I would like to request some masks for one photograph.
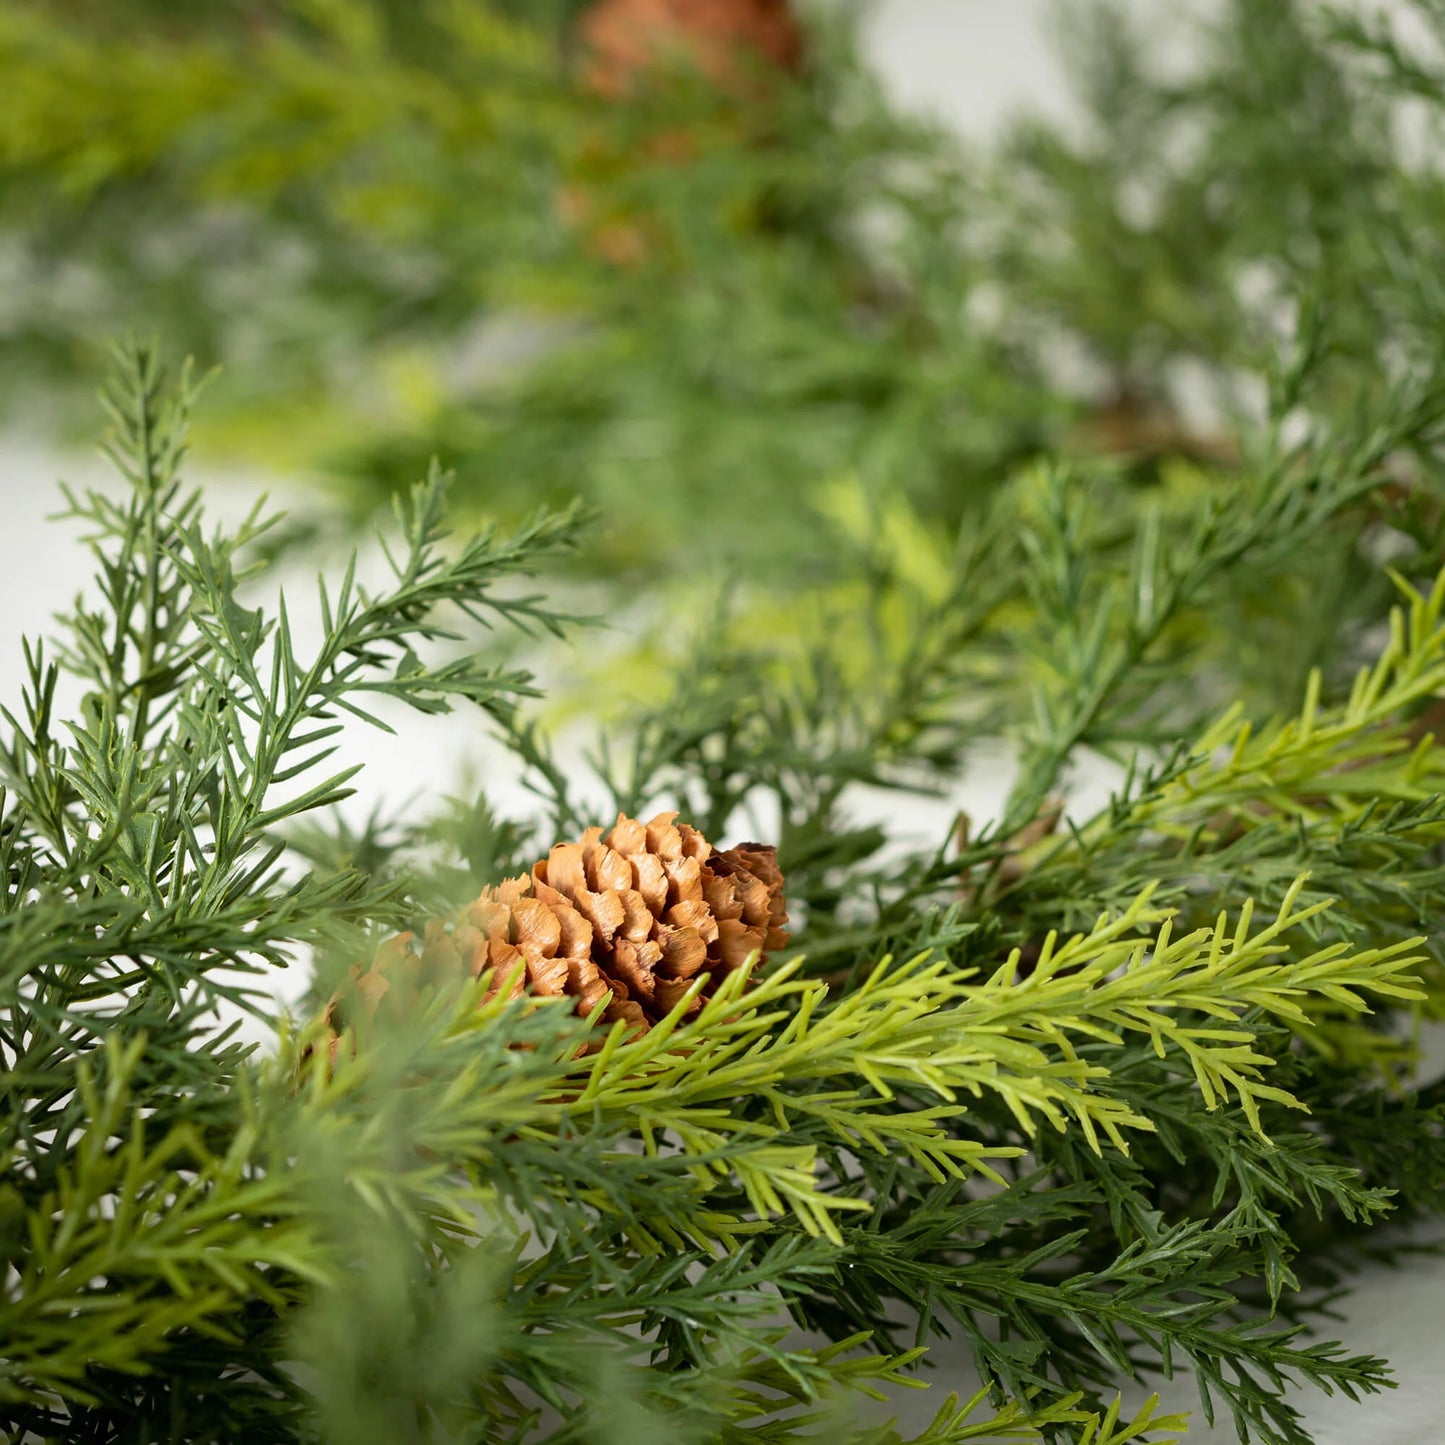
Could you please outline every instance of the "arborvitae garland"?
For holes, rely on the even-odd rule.
[[[1445,686],[1445,576],[1421,591],[1399,578],[1400,610],[1345,693],[1311,681],[1294,716],[1249,727],[1237,707],[1144,751],[1103,813],[1023,836],[1079,743],[1122,750],[1144,720],[1208,707],[1182,687],[1190,608],[1334,524],[1420,424],[1418,407],[1373,417],[1362,447],[1307,441],[1203,507],[1180,534],[1151,524],[1128,551],[1073,527],[1064,477],[1014,493],[1018,562],[961,549],[956,582],[911,602],[900,577],[875,583],[865,670],[847,632],[791,656],[747,659],[715,635],[698,685],[632,728],[634,764],[593,784],[566,774],[516,707],[530,683],[475,656],[429,657],[455,630],[435,610],[556,629],[558,612],[506,583],[576,537],[576,521],[542,516],[521,534],[448,544],[437,476],[399,508],[389,585],[321,584],[319,649],[299,656],[285,605],[265,600],[266,518],[214,533],[182,480],[189,386],[167,387],[149,350],[123,354],[108,396],[124,493],[75,497],[98,568],[57,646],[31,646],[31,686],[4,739],[0,1016],[6,1161],[0,1419],[17,1440],[899,1440],[858,1420],[848,1396],[929,1378],[921,1352],[942,1329],[966,1339],[989,1390],[965,1405],[951,1400],[920,1441],[1177,1439],[1183,1422],[1110,1404],[1125,1377],[1187,1367],[1244,1439],[1306,1441],[1284,1387],[1300,1380],[1356,1397],[1388,1382],[1386,1363],[1301,1331],[1380,1219],[1438,1215],[1445,1183],[1445,1103],[1409,1088],[1408,1019],[1439,1006],[1444,754],[1418,719]],[[578,817],[663,797],[719,836],[766,794],[776,806],[798,957],[696,983],[647,1033],[576,1017],[567,999],[515,998],[494,974],[421,988],[408,1006],[350,1018],[350,1047],[322,1049],[331,982],[466,878],[438,852],[462,837],[498,880],[532,844],[488,810],[393,834],[292,828],[345,796],[348,770],[323,775],[343,718],[380,694],[426,710],[475,703],[554,805],[531,833],[550,842]],[[1017,707],[1021,668],[1034,680],[1021,772],[1002,819],[928,855],[902,854],[844,811],[855,780],[902,788],[941,774]],[[268,1016],[256,975],[319,949],[317,1008],[259,1055],[231,1042],[218,1003]],[[63,677],[85,690],[73,721],[56,712]],[[834,1341],[805,1347],[787,1320]]]
[[[0,735],[0,1074],[6,1177],[0,1188],[0,1431],[56,1440],[896,1440],[856,1422],[860,1393],[932,1378],[916,1353],[944,1330],[967,1342],[991,1393],[944,1410],[923,1441],[1172,1439],[1176,1421],[1108,1412],[1127,1376],[1187,1364],[1249,1439],[1303,1441],[1283,1381],[1370,1392],[1386,1367],[1303,1334],[1358,1259],[1400,1248],[1377,1224],[1437,1217],[1445,1188],[1445,1092],[1411,1085],[1414,1026],[1440,1014],[1445,824],[1435,702],[1445,690],[1439,291],[1419,252],[1441,228],[1438,179],[1401,164],[1389,131],[1402,93],[1438,116],[1441,79],[1381,29],[1280,0],[1235,5],[1197,77],[1165,84],[1107,27],[1092,71],[1096,135],[1071,145],[1036,131],[1009,151],[993,194],[936,139],[899,124],[816,36],[805,75],[739,128],[737,99],[685,86],[620,110],[571,85],[564,15],[476,5],[433,11],[347,0],[224,30],[135,32],[118,52],[107,6],[0,7],[7,221],[30,257],[83,259],[96,308],[22,315],[11,355],[75,363],[126,299],[211,355],[243,316],[291,417],[313,418],[328,357],[452,335],[483,297],[590,318],[520,386],[462,388],[423,440],[471,463],[465,481],[503,509],[581,484],[604,512],[578,556],[579,519],[549,516],[463,545],[446,537],[440,476],[402,495],[386,589],[327,584],[318,652],[302,657],[266,573],[295,538],[261,519],[216,535],[180,480],[189,387],[166,388],[149,350],[124,355],[110,393],[123,493],[75,498],[99,570],[56,643],[32,645],[29,694]],[[329,1065],[325,1001],[386,937],[452,912],[586,827],[672,808],[720,844],[757,835],[779,843],[798,955],[722,985],[703,1009],[630,1039],[476,979],[365,1019]],[[526,674],[452,650],[465,617],[565,630],[561,609],[517,591],[516,573],[597,555],[682,579],[697,637],[662,652],[663,696],[609,724],[583,777],[525,711]],[[502,818],[481,797],[429,818],[335,819],[350,776],[324,767],[340,722],[379,694],[429,709],[476,702],[542,800],[538,817]],[[1003,743],[1020,765],[1001,815],[908,842],[858,814],[859,787],[941,791]],[[215,1005],[271,1013],[260,975],[316,958],[313,1004],[261,1058],[236,1044]],[[173,229],[197,196],[226,201],[225,235],[317,263],[239,294],[208,233]],[[619,268],[558,201],[580,179],[595,214],[644,209],[669,240]],[[1067,340],[1103,365],[1116,402],[1093,419],[1041,380],[1041,359]],[[1237,413],[1203,437],[1179,426],[1164,379],[1180,361],[1202,367]],[[704,139],[696,166],[614,167],[632,135],[686,124]],[[1093,817],[1059,804],[1084,749],[1121,765],[1115,797]],[[718,606],[697,579],[717,551],[761,577]],[[884,245],[858,225],[884,177],[897,230]],[[961,302],[982,280],[1004,299],[1001,328]],[[700,533],[695,498],[729,499]],[[1015,468],[1054,440],[1066,459]]]

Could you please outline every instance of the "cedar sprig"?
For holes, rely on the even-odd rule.
[[[985,830],[945,872],[948,850],[881,857],[871,834],[797,864],[813,893],[801,944],[845,936],[869,966],[821,976],[798,960],[701,977],[647,1033],[574,1015],[569,1000],[519,997],[494,973],[429,989],[330,1058],[319,1018],[258,1061],[213,1016],[220,1000],[270,1012],[234,966],[260,974],[317,945],[343,963],[413,907],[382,846],[368,872],[308,872],[284,827],[339,800],[349,777],[328,771],[337,714],[384,694],[429,710],[455,695],[510,737],[525,678],[476,656],[433,665],[420,655],[452,631],[430,608],[455,601],[478,617],[563,625],[547,604],[497,587],[576,525],[544,520],[513,544],[491,537],[447,551],[437,478],[403,510],[389,587],[324,590],[322,645],[302,661],[283,604],[268,613],[235,534],[206,534],[179,478],[179,419],[143,348],[121,357],[123,442],[142,507],[89,506],[108,595],[132,601],[127,617],[76,608],[80,634],[113,639],[113,658],[80,644],[37,667],[5,747],[7,908],[0,921],[12,1269],[3,1306],[6,1426],[18,1432],[116,1434],[138,1419],[271,1439],[393,1439],[413,1425],[521,1441],[562,1423],[610,1439],[657,1427],[700,1440],[755,1430],[760,1409],[802,1412],[775,1434],[800,1440],[840,1393],[915,1369],[907,1346],[861,1367],[852,1353],[901,1305],[923,1336],[959,1329],[1000,1401],[992,1422],[948,1406],[925,1439],[1076,1431],[1139,1440],[1175,1429],[1168,1416],[1123,1423],[1112,1396],[1120,1375],[1189,1361],[1213,1405],[1265,1439],[1306,1440],[1282,1389],[1293,1378],[1352,1394],[1385,1384],[1382,1362],[1299,1337],[1302,1242],[1325,1228],[1340,1242],[1380,1215],[1413,1113],[1378,1113],[1388,1138],[1368,1145],[1328,1101],[1339,1076],[1309,1068],[1302,1048],[1417,1000],[1415,936],[1333,927],[1297,871],[1257,925],[1247,896],[1221,879],[1219,911],[1142,878],[1129,896],[1059,943],[1071,897],[1042,886],[1103,827],[1086,823],[1026,846]],[[961,550],[959,580],[922,597],[882,578],[873,653],[886,685],[847,714],[839,748],[817,712],[849,679],[820,647],[768,662],[804,679],[776,714],[774,746],[731,756],[737,782],[766,787],[818,836],[846,804],[860,750],[887,748],[895,784],[943,765],[982,723],[949,699],[969,685],[972,641],[994,671],[1022,591],[959,610],[976,560]],[[1424,592],[1355,695],[1316,705],[1267,752],[1300,791],[1390,732],[1384,716],[1422,700],[1440,638]],[[653,732],[659,765],[705,781],[721,712],[705,698],[706,727]],[[1111,820],[1167,804],[1203,764],[1187,746],[1105,810]],[[1218,581],[1278,535],[1268,519],[1204,539]],[[65,667],[89,688],[69,743],[55,717]],[[1384,1100],[1377,1073],[1335,1049],[1362,1110]],[[776,1326],[778,1303],[847,1350],[807,1349]],[[964,868],[987,869],[1021,850],[1009,881],[965,888]],[[1422,1158],[1410,1207],[1435,1209],[1439,1177]],[[1167,850],[1172,834],[1144,820],[1131,833]],[[1296,1122],[1317,1104],[1327,1123],[1317,1135]],[[1014,689],[995,676],[990,706],[1006,708]],[[913,946],[890,959],[877,945],[889,933]],[[1330,526],[1332,504],[1288,524]],[[1132,687],[1143,654],[1114,675]]]

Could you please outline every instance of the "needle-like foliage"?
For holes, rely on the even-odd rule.
[[[268,517],[211,530],[183,474],[191,382],[167,383],[150,348],[122,351],[107,396],[120,490],[72,495],[96,569],[5,725],[0,986],[4,1151],[0,1420],[16,1440],[745,1440],[1157,1442],[1180,1438],[1183,1418],[1119,1401],[1129,1379],[1192,1371],[1207,1414],[1225,1413],[1245,1439],[1306,1442],[1290,1389],[1306,1383],[1353,1399],[1390,1383],[1385,1362],[1308,1336],[1312,1314],[1392,1207],[1422,1218],[1445,1205],[1445,1103],[1408,1085],[1410,1045],[1394,1024],[1438,1003],[1439,750],[1416,716],[1445,685],[1445,581],[1409,582],[1377,657],[1341,692],[1316,673],[1292,718],[1251,726],[1238,706],[1198,723],[1155,674],[1155,652],[1211,647],[1188,616],[1239,571],[1326,526],[1367,492],[1393,439],[1424,437],[1414,402],[1371,423],[1373,442],[1320,472],[1309,449],[1123,550],[1072,522],[1066,476],[1016,488],[987,545],[955,548],[916,586],[882,567],[859,597],[869,622],[740,652],[714,635],[668,708],[649,711],[598,757],[601,791],[628,808],[671,797],[718,832],[769,805],[799,918],[797,959],[738,971],[640,1036],[575,1017],[563,1000],[519,998],[489,974],[354,1021],[334,1051],[322,1017],[278,1018],[264,978],[305,956],[330,980],[446,889],[472,880],[448,856],[498,864],[534,837],[481,805],[438,828],[327,825],[348,790],[343,715],[370,726],[377,696],[423,710],[462,705],[511,746],[560,831],[597,815],[599,785],[563,766],[519,708],[531,682],[455,645],[468,622],[560,631],[567,619],[512,581],[576,539],[576,519],[545,514],[512,536],[449,537],[437,474],[399,506],[382,585],[320,583],[317,640],[303,647],[283,597],[266,598]],[[847,819],[857,790],[937,784],[1011,713],[1029,722],[1014,790],[994,824],[916,854]],[[1027,826],[1081,742],[1118,751],[1142,717],[1196,726],[1168,752],[1143,749],[1107,807],[1056,830]],[[867,1403],[928,1382],[928,1344],[961,1336],[985,1385],[914,1434],[869,1421]],[[274,1045],[258,1052],[234,1038],[240,1010],[274,1025]],[[1018,549],[1018,576],[987,563],[1006,538]]]
[[[203,3],[159,23],[151,0],[0,4],[0,238],[16,271],[0,352],[28,377],[84,368],[115,321],[145,320],[231,369],[211,398],[237,429],[341,462],[363,500],[397,497],[378,543],[302,598],[275,585],[305,535],[264,510],[217,528],[185,471],[193,377],[166,378],[151,347],[124,348],[106,393],[114,487],[66,496],[94,573],[50,639],[26,641],[27,682],[0,727],[0,1433],[19,1442],[898,1442],[1162,1443],[1185,1435],[1190,1404],[1244,1441],[1307,1445],[1306,1389],[1357,1401],[1394,1383],[1367,1338],[1334,1343],[1329,1312],[1360,1262],[1408,1259],[1445,1213],[1445,1083],[1422,1072],[1445,1001],[1445,538],[1439,176],[1409,158],[1402,117],[1437,135],[1445,80],[1389,19],[1282,0],[1238,0],[1207,28],[1192,73],[1164,76],[1108,6],[1069,6],[1089,126],[1015,129],[992,166],[894,114],[827,24],[811,26],[802,68],[733,90],[663,76],[622,105],[585,84],[573,4]],[[795,936],[790,956],[735,972],[636,1038],[482,975],[350,1021],[333,1041],[326,1000],[398,930],[423,928],[590,825],[674,807],[710,838],[776,842]],[[486,794],[356,819],[349,729],[405,725],[405,712],[464,708],[538,800],[532,815],[504,816]],[[571,628],[561,572],[625,579],[604,594],[632,652],[591,647],[585,763],[528,706]],[[465,515],[497,511],[510,530],[452,531],[434,451],[464,464]],[[279,968],[315,976],[294,1017],[274,1003]],[[998,805],[960,817],[958,796],[984,780]],[[1181,373],[1214,405],[1186,426]],[[601,516],[532,509],[580,491]],[[945,1403],[888,1424],[936,1380]],[[1064,385],[1055,361],[1078,354],[1091,380]]]

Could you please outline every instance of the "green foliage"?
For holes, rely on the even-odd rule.
[[[214,4],[158,23],[143,3],[0,6],[0,60],[16,79],[0,102],[0,228],[16,274],[0,352],[17,397],[39,377],[94,373],[97,336],[160,323],[180,347],[227,366],[212,444],[322,463],[360,513],[409,485],[435,454],[462,474],[459,500],[516,518],[582,492],[608,521],[587,560],[612,575],[734,568],[789,586],[832,574],[827,492],[854,473],[875,498],[903,493],[927,520],[970,521],[1022,458],[1106,452],[1150,487],[1171,458],[1231,471],[1228,417],[1257,409],[1255,378],[1308,297],[1329,316],[1328,355],[1310,378],[1315,399],[1344,411],[1366,377],[1388,390],[1430,351],[1442,309],[1432,247],[1445,202],[1438,176],[1401,151],[1400,134],[1439,130],[1440,77],[1387,27],[1291,0],[1238,0],[1207,21],[1181,15],[1194,64],[1165,73],[1144,37],[1094,0],[1064,5],[1068,65],[1087,123],[1016,126],[998,155],[976,155],[893,111],[859,63],[844,7],[811,18],[807,66],[746,99],[685,78],[618,105],[579,84],[574,4],[438,3]],[[1261,578],[1230,605],[1283,616],[1279,632],[1324,653],[1375,580],[1341,529],[1311,538],[1331,585],[1307,605]],[[1186,374],[1226,419],[1181,420]],[[1061,378],[1059,354],[1087,360],[1083,384]],[[1438,534],[1438,507],[1410,519]]]
[[[1304,1445],[1297,1385],[1358,1397],[1391,1384],[1386,1362],[1313,1334],[1360,1260],[1409,1257],[1386,1223],[1429,1223],[1445,1212],[1445,1084],[1417,1077],[1420,1029],[1445,1010],[1445,754],[1435,736],[1445,678],[1439,178],[1401,152],[1401,116],[1439,125],[1442,77],[1384,21],[1278,0],[1231,5],[1188,75],[1164,77],[1108,9],[1071,6],[1090,125],[1069,136],[1023,126],[991,165],[892,115],[837,33],[815,26],[807,69],[742,100],[684,77],[619,106],[577,84],[568,5],[209,4],[162,17],[144,0],[0,6],[2,227],[20,276],[2,351],[17,378],[88,370],[100,334],[137,318],[228,369],[209,394],[229,427],[340,465],[361,505],[395,494],[378,586],[365,560],[320,583],[311,624],[266,585],[305,536],[263,513],[216,532],[184,478],[193,380],[166,381],[150,347],[125,348],[107,392],[117,487],[68,498],[95,567],[55,641],[27,643],[28,687],[0,730],[0,1432],[19,1440],[627,1442],[1154,1442],[1178,1439],[1187,1421],[1118,1392],[1186,1372],[1241,1439]],[[778,841],[798,951],[633,1040],[475,979],[353,1027],[331,1061],[319,1009],[349,966],[588,824],[675,806],[708,834]],[[379,724],[377,701],[470,710],[539,799],[534,816],[504,817],[482,790],[427,817],[344,814],[346,724]],[[587,569],[627,581],[602,595],[645,634],[625,665],[603,652],[589,772],[528,711],[533,679],[477,635],[493,627],[540,673],[575,620],[521,577]],[[979,1376],[912,1437],[865,1406],[927,1383],[937,1340],[959,1341]],[[961,778],[1006,756],[1010,786],[995,818],[951,817]],[[505,527],[452,536],[434,451],[465,465],[451,497]],[[268,979],[312,966],[314,1011],[278,1018]],[[1202,435],[1176,414],[1183,367],[1220,403]],[[1086,758],[1118,768],[1112,797],[1091,810],[1072,794]],[[892,825],[892,800],[933,795],[937,831]],[[1059,347],[1090,358],[1089,398],[1054,380]],[[626,266],[607,256],[607,225],[643,239]],[[236,1037],[243,1014],[273,1042],[255,1051]],[[553,509],[580,490],[599,521]],[[506,353],[515,319],[540,353]]]
[[[1397,1022],[1440,994],[1426,934],[1437,935],[1438,747],[1407,737],[1414,711],[1440,691],[1445,581],[1407,595],[1380,656],[1335,703],[1316,674],[1296,718],[1249,729],[1237,707],[1160,762],[1145,759],[1103,813],[1024,843],[1009,831],[1083,741],[1133,714],[1167,719],[1167,678],[1141,706],[1155,642],[1209,648],[1187,613],[1209,589],[1355,505],[1381,461],[1358,447],[1328,485],[1297,464],[1207,503],[1176,552],[1164,527],[1131,552],[1069,529],[1067,479],[1012,492],[1019,577],[964,546],[913,585],[881,568],[861,593],[870,623],[734,652],[726,629],[710,638],[670,707],[637,718],[625,767],[599,754],[602,788],[631,807],[671,795],[719,830],[771,795],[800,914],[799,959],[738,974],[642,1036],[597,1031],[557,1001],[512,999],[486,975],[356,1024],[329,1056],[324,1023],[279,1021],[276,1047],[259,1054],[235,1041],[217,1006],[273,1017],[258,976],[316,950],[326,980],[436,894],[421,870],[515,855],[527,832],[481,804],[429,828],[327,824],[352,775],[331,763],[344,713],[372,723],[371,699],[476,707],[533,775],[558,829],[590,820],[597,808],[517,708],[532,684],[477,653],[439,657],[465,619],[558,630],[566,619],[510,582],[574,539],[575,520],[545,514],[514,535],[448,539],[439,474],[400,505],[387,585],[321,584],[319,643],[303,657],[285,600],[264,603],[268,518],[212,533],[182,475],[191,383],[167,384],[150,349],[123,351],[107,396],[122,489],[72,498],[97,567],[49,663],[37,644],[21,717],[6,715],[0,974],[7,1278],[0,1310],[0,1420],[15,1439],[793,1441],[904,1441],[848,1402],[924,1384],[929,1341],[961,1333],[986,1388],[945,1404],[916,1441],[1165,1441],[1187,1424],[1150,1403],[1130,1418],[1115,1393],[1128,1376],[1192,1369],[1207,1413],[1226,1412],[1244,1439],[1306,1442],[1286,1386],[1301,1381],[1354,1398],[1390,1383],[1384,1362],[1305,1337],[1311,1315],[1392,1208],[1427,1217],[1445,1207],[1445,1116],[1430,1089],[1410,1094]],[[909,855],[846,817],[857,784],[905,789],[942,776],[1048,688],[1006,817],[934,855]],[[1094,633],[1053,632],[1048,593],[1067,575],[1104,599]],[[1111,659],[1081,700],[1075,649]],[[1377,858],[1377,879],[1345,879],[1350,848]],[[1340,891],[1332,904],[1308,872],[1317,860]],[[63,687],[78,692],[77,717],[61,731]]]
[[[96,334],[161,325],[178,346],[225,367],[212,437],[293,467],[304,444],[363,515],[409,484],[437,454],[464,478],[458,500],[517,517],[581,493],[607,518],[587,564],[608,571],[692,571],[701,516],[711,564],[740,564],[786,578],[804,551],[826,572],[828,551],[815,545],[819,489],[856,470],[875,488],[905,486],[934,511],[957,517],[962,489],[1000,478],[1009,459],[1036,446],[1041,425],[1035,372],[1015,362],[1006,338],[965,324],[960,304],[974,284],[972,259],[946,241],[968,200],[942,138],[893,114],[854,57],[842,14],[815,32],[805,75],[770,77],[764,97],[739,98],[687,80],[621,105],[581,86],[566,6],[342,1],[262,8],[253,25],[106,23],[101,6],[79,16],[15,3],[0,7],[0,63],[21,78],[0,103],[0,227],[28,284],[0,349],[15,386],[94,367]],[[61,265],[83,278],[85,309],[73,313],[48,278]],[[896,233],[882,256],[868,237]]]

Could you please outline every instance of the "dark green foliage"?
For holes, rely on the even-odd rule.
[[[571,35],[560,7],[426,4],[404,12],[367,0],[263,9],[251,26],[130,27],[121,43],[99,20],[63,28],[22,4],[0,11],[0,59],[27,78],[0,109],[6,201],[0,212],[31,285],[2,355],[26,378],[90,362],[94,326],[163,325],[179,346],[228,365],[217,399],[249,446],[285,427],[288,466],[305,437],[363,512],[409,484],[436,455],[467,478],[460,495],[493,515],[585,495],[607,519],[588,564],[608,571],[694,568],[690,537],[708,535],[708,565],[739,563],[783,578],[800,565],[829,572],[827,551],[813,545],[822,487],[855,470],[871,489],[904,487],[932,512],[955,519],[971,494],[1058,429],[1036,376],[999,333],[966,322],[962,304],[979,279],[973,257],[948,241],[969,203],[959,164],[941,138],[890,113],[838,27],[819,27],[803,77],[773,77],[759,102],[685,82],[624,106],[592,95],[576,81]],[[89,277],[94,293],[83,319],[66,315],[47,281],[61,257]],[[866,238],[888,232],[887,255]]]

